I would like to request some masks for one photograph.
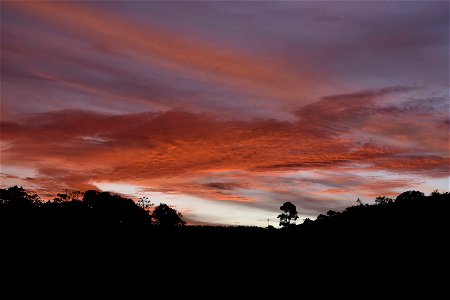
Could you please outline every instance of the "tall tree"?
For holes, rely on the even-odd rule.
[[[295,222],[298,218],[298,213],[294,204],[290,202],[286,202],[279,208],[282,212],[277,218],[281,219],[279,225],[285,227],[287,227],[291,225],[291,224],[295,224]]]

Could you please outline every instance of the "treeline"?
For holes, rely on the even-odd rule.
[[[374,204],[364,204],[358,198],[357,205],[347,207],[343,212],[329,211],[318,216],[316,220],[306,219],[302,224],[294,225],[298,213],[293,203],[285,203],[280,209],[284,212],[279,216],[282,229],[252,227],[184,226],[183,216],[174,209],[165,204],[161,204],[155,207],[146,197],[136,203],[131,199],[115,194],[91,190],[84,192],[60,193],[53,200],[43,201],[37,194],[28,194],[22,187],[15,186],[0,190],[0,224],[3,230],[12,230],[23,227],[38,227],[42,230],[57,228],[102,228],[106,229],[129,228],[137,230],[158,229],[175,229],[171,232],[182,232],[186,236],[210,236],[215,239],[231,236],[250,236],[254,237],[279,235],[296,233],[313,236],[356,236],[364,234],[393,236],[394,235],[416,234],[420,232],[439,233],[445,234],[450,226],[450,194],[436,191],[428,195],[418,191],[409,191],[402,193],[395,198],[377,197]]]
[[[299,230],[306,233],[351,237],[350,238],[367,236],[380,239],[386,238],[392,239],[413,238],[417,240],[425,238],[443,237],[449,233],[450,223],[449,212],[450,214],[450,193],[446,192],[442,193],[435,191],[428,196],[421,192],[412,190],[404,192],[393,198],[383,196],[375,198],[375,204],[365,204],[358,199],[356,205],[348,207],[343,212],[338,212],[331,210],[324,214],[319,215],[315,221],[307,219],[300,225],[294,227]]]
[[[22,187],[14,186],[6,189],[0,189],[0,224],[11,229],[27,226],[40,226],[44,231],[46,225],[48,229],[55,228],[79,228],[83,227],[90,228],[96,227],[111,228],[145,228],[151,226],[157,226],[161,229],[186,225],[181,214],[174,209],[165,204],[161,204],[150,210],[145,209],[153,206],[146,198],[142,198],[139,206],[131,199],[107,192],[102,192],[91,190],[84,192],[60,193],[53,200],[44,201],[36,194],[28,194]]]

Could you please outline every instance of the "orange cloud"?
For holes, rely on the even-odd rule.
[[[96,114],[79,111],[68,111],[36,115],[20,123],[2,123],[2,139],[10,145],[2,153],[4,164],[36,169],[39,173],[39,180],[79,189],[91,187],[91,181],[128,182],[158,189],[194,195],[212,199],[238,201],[248,201],[248,197],[235,192],[240,189],[274,190],[283,185],[283,181],[278,181],[273,185],[274,178],[290,171],[315,169],[334,170],[355,164],[364,165],[364,170],[386,170],[394,172],[422,173],[432,177],[448,176],[449,158],[432,155],[410,155],[401,148],[370,143],[358,145],[352,139],[311,132],[308,127],[317,125],[300,122],[294,123],[269,120],[239,121],[225,121],[210,115],[171,111],[159,114],[148,113],[114,116]],[[222,175],[220,170],[238,171],[233,175]],[[246,172],[244,177],[239,175],[239,171]],[[285,184],[291,187],[296,181]],[[202,182],[202,178],[210,179]],[[251,176],[248,181],[245,176]]]

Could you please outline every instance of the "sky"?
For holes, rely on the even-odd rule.
[[[63,191],[95,189],[120,193],[136,199],[146,196],[154,203],[167,203],[182,213],[188,224],[250,225],[261,226],[276,225],[280,207],[286,200],[296,204],[300,220],[355,204],[358,198],[370,204],[377,195],[395,196],[406,190],[420,190],[426,193],[449,190],[449,1],[264,1],[155,2],[147,1],[1,1],[1,188],[19,185],[46,198]]]

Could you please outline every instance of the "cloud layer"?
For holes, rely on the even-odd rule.
[[[391,195],[406,189],[448,189],[449,171],[448,44],[448,2],[400,2],[389,3],[321,2],[206,3],[121,2],[2,2],[1,67],[1,144],[2,186],[21,184],[48,196],[62,189],[108,189],[137,196],[147,194],[162,202],[169,202],[182,210],[192,223],[251,224],[264,225],[267,219],[275,216],[283,201],[295,202],[304,217],[343,207],[356,197],[367,200],[379,194]]]
[[[362,196],[372,196],[381,192],[390,194],[423,183],[425,178],[444,178],[448,176],[448,128],[444,127],[447,116],[438,112],[410,109],[419,103],[426,106],[437,101],[409,101],[399,106],[377,106],[370,100],[407,91],[406,88],[394,87],[376,91],[370,91],[327,97],[298,111],[298,118],[295,122],[260,119],[249,121],[224,120],[217,116],[176,111],[119,115],[107,115],[83,111],[64,111],[34,115],[19,122],[2,122],[2,139],[6,142],[2,151],[4,162],[9,165],[38,171],[36,178],[26,178],[26,183],[42,186],[68,187],[72,189],[95,188],[95,183],[115,182],[147,188],[151,191],[194,196],[211,200],[237,202],[264,207],[259,201],[265,200],[273,210],[279,203],[276,199],[292,199],[313,215],[336,203],[320,204],[320,198],[332,200],[335,196],[355,189]],[[305,200],[305,196],[318,187],[317,192]]]

